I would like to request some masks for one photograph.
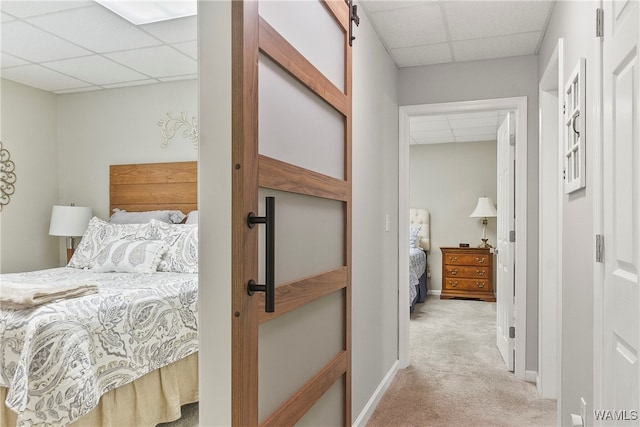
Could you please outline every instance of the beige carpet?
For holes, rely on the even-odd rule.
[[[496,347],[495,329],[496,303],[468,300],[441,300],[436,296],[429,296],[424,304],[418,304],[411,317],[410,328],[411,343],[410,366],[406,369],[399,371],[368,423],[367,427],[436,426],[552,426],[556,424],[556,402],[537,398],[535,385],[517,380],[513,374],[507,371]]]

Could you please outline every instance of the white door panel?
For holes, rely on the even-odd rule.
[[[603,345],[602,359],[596,362],[596,371],[601,373],[602,387],[600,409],[622,411],[640,410],[640,372],[638,358],[640,347],[640,297],[639,288],[640,250],[640,149],[639,138],[640,112],[638,103],[640,78],[638,56],[640,15],[638,2],[604,1],[605,32],[603,50],[603,135],[603,203],[605,248],[603,298],[603,335],[594,338]],[[639,420],[628,418],[616,421],[616,425],[637,425]]]
[[[497,345],[501,355],[509,371],[514,371],[514,339],[509,337],[509,330],[514,324],[514,246],[510,239],[510,232],[514,230],[515,188],[514,176],[515,160],[515,151],[510,142],[515,133],[513,113],[509,113],[498,129],[497,140],[497,160],[498,174],[497,207],[498,214],[497,233],[496,292],[496,309],[497,313],[496,332]]]

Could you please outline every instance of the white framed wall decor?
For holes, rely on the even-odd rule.
[[[585,146],[586,136],[585,116],[586,108],[585,86],[586,72],[586,58],[581,58],[571,74],[564,88],[564,106],[563,110],[564,136],[564,189],[565,195],[586,186],[586,163],[585,158],[586,150]]]

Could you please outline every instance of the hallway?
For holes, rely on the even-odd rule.
[[[397,426],[552,426],[556,424],[556,401],[537,398],[535,385],[517,380],[513,374],[507,371],[496,347],[495,328],[496,308],[495,303],[467,300],[441,300],[436,296],[430,295],[424,304],[417,305],[410,322],[411,346],[410,366],[406,369],[399,371],[368,423],[368,427]]]

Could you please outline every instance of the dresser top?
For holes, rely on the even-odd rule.
[[[463,253],[466,252],[470,252],[472,251],[478,253],[478,252],[485,253],[490,253],[492,248],[487,248],[467,247],[440,247],[441,251],[452,252],[459,252]]]

